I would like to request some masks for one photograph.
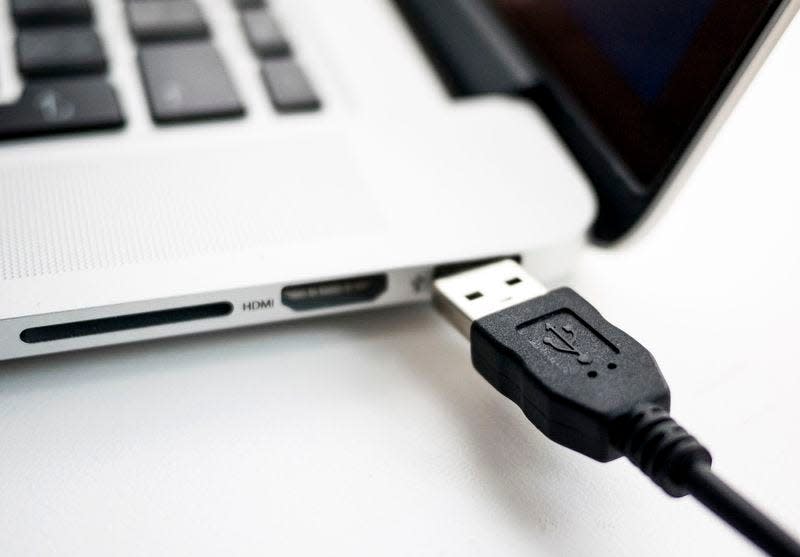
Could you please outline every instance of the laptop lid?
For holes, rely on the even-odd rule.
[[[735,87],[748,79],[800,5],[798,0],[616,0],[598,3],[592,0],[444,0],[438,3],[421,0],[397,0],[422,37],[455,95],[467,95],[494,92],[516,93],[531,98],[545,111],[590,178],[599,196],[599,213],[591,231],[596,241],[616,241],[642,221],[668,187],[680,181],[743,87]]]

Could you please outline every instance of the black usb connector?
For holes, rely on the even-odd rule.
[[[625,455],[670,496],[679,497],[691,494],[769,554],[800,557],[800,545],[792,537],[730,488],[711,471],[711,456],[708,450],[670,417],[670,390],[652,354],[634,339],[604,319],[596,309],[570,288],[548,291],[515,262],[505,260],[434,281],[434,303],[438,310],[470,340],[473,366],[492,386],[515,403],[538,429],[553,441],[603,463]]]

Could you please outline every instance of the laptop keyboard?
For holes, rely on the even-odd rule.
[[[108,56],[95,27],[91,0],[10,0],[13,21],[16,28],[16,61],[24,92],[14,104],[0,106],[0,140],[122,127],[125,123],[124,111],[118,100],[114,87],[106,78],[107,68],[115,62]],[[137,49],[139,68],[152,120],[157,124],[175,124],[201,120],[239,118],[247,112],[222,56],[213,42],[213,29],[196,0],[114,0],[124,2],[128,29]],[[293,57],[290,42],[264,0],[228,0],[238,12],[241,31],[261,67],[261,76],[273,107],[279,114],[319,110],[321,102],[306,74]]]

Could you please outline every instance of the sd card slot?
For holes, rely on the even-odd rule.
[[[30,344],[103,334],[206,319],[230,315],[233,311],[233,305],[229,302],[219,302],[207,304],[181,307],[177,308],[72,322],[30,328],[23,330],[20,334],[20,339],[24,342]]]

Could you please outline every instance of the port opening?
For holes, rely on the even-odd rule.
[[[388,280],[386,274],[378,274],[374,275],[363,276],[288,286],[282,289],[281,300],[285,306],[297,311],[303,311],[327,308],[373,301],[386,291]]]
[[[433,278],[434,280],[466,271],[475,268],[508,259],[521,263],[522,259],[520,255],[508,255],[506,256],[494,257],[475,260],[465,261],[440,265],[435,268],[433,272]]]
[[[230,315],[233,311],[233,305],[229,302],[218,302],[214,303],[132,314],[29,328],[24,330],[20,334],[20,338],[23,342],[31,344],[138,329],[143,328],[225,316]]]

